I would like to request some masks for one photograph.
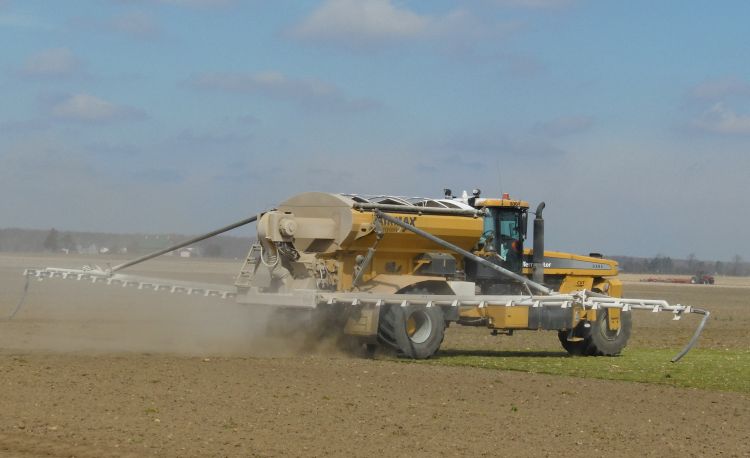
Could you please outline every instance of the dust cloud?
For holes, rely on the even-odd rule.
[[[11,322],[6,318],[15,308],[22,294],[24,283],[22,260],[12,262],[0,256],[0,348],[10,351],[42,351],[92,353],[156,353],[195,356],[225,355],[268,356],[290,356],[309,351],[324,352],[339,351],[329,339],[312,343],[310,336],[302,332],[289,332],[281,335],[277,332],[269,332],[269,323],[279,318],[266,309],[236,304],[233,299],[226,299],[119,287],[71,280],[49,279],[42,281],[32,280],[25,303]],[[197,269],[192,269],[191,276],[199,279],[202,265],[198,262]]]

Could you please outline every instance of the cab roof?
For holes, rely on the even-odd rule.
[[[529,208],[529,203],[525,201],[513,199],[507,198],[509,199],[501,198],[503,199],[491,198],[477,198],[474,203],[475,207],[494,208]]]

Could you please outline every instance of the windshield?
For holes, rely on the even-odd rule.
[[[522,213],[516,209],[503,209],[491,208],[490,213],[485,220],[485,233],[490,230],[494,237],[494,247],[504,267],[514,272],[520,273],[522,264],[522,248],[523,238],[521,233],[522,217]]]

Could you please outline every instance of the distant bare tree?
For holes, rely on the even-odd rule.
[[[688,274],[694,274],[696,271],[696,256],[694,253],[690,253],[687,258],[687,266]]]
[[[673,261],[670,257],[659,254],[657,254],[655,258],[651,259],[647,264],[649,272],[661,274],[666,273],[673,273],[674,266]]]
[[[60,244],[63,249],[70,251],[75,251],[76,247],[76,245],[70,233],[65,233],[62,237],[60,241]]]
[[[58,241],[59,235],[56,229],[52,228],[49,232],[43,243],[45,250],[56,252],[59,248],[59,239]]]
[[[733,258],[732,260],[733,264],[731,272],[732,272],[732,275],[736,276],[740,276],[744,274],[744,271],[742,263],[742,258],[740,255],[736,254]]]

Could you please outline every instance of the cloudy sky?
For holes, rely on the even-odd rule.
[[[270,207],[294,193],[311,190],[437,196],[445,186],[457,191],[480,187],[486,196],[505,192],[533,203],[547,201],[548,247],[579,252],[687,257],[728,260],[736,254],[750,260],[750,210],[746,204],[750,166],[750,2],[529,0],[419,1],[393,0],[112,0],[68,1],[0,0],[0,226],[76,230],[197,233],[217,227]]]

